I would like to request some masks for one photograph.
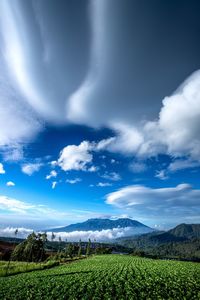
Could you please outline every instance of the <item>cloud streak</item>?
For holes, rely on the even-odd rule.
[[[155,218],[158,219],[169,219],[178,221],[178,219],[183,221],[185,217],[192,217],[197,215],[200,211],[199,205],[200,189],[194,189],[188,184],[180,184],[175,187],[157,188],[153,188],[147,187],[140,185],[135,185],[127,186],[109,194],[106,197],[106,203],[115,207],[126,210],[133,213],[138,216],[143,217],[148,215],[149,219]]]

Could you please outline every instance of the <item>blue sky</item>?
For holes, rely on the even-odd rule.
[[[39,229],[65,225],[96,217],[131,217],[155,228],[168,228],[182,222],[189,223],[199,223],[200,208],[199,204],[200,192],[199,174],[200,168],[200,65],[199,54],[200,46],[199,35],[200,23],[198,13],[199,1],[129,1],[80,1],[48,1],[2,0],[0,4],[0,153],[0,226],[4,228],[9,226]]]

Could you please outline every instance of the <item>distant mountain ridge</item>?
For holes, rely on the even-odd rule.
[[[118,240],[124,241],[121,243],[126,244],[126,245],[130,243],[144,245],[154,245],[163,244],[171,242],[177,242],[188,241],[192,239],[199,238],[200,238],[200,224],[188,224],[182,223],[171,229],[167,231],[161,231],[153,232],[142,235],[138,237],[127,237],[119,238]]]
[[[66,226],[58,228],[49,229],[48,231],[59,232],[63,232],[84,231],[100,231],[109,229],[130,227],[137,230],[135,231],[138,232],[145,233],[154,231],[153,230],[153,229],[135,220],[134,220],[127,218],[120,218],[115,220],[109,219],[94,218],[92,219],[88,219],[87,221],[80,223],[73,224]]]
[[[116,240],[120,245],[141,251],[143,251],[151,257],[163,257],[168,258],[190,260],[196,261],[200,261],[200,224],[181,224],[176,226],[176,227],[165,232],[161,231],[153,232],[137,236],[127,237],[121,237]]]
[[[200,238],[200,224],[187,224],[183,223],[168,231],[169,233],[177,237],[188,238]]]

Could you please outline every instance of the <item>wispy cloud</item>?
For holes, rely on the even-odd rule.
[[[186,216],[196,216],[197,212],[200,212],[199,201],[200,193],[200,189],[194,189],[188,184],[180,184],[175,187],[157,188],[153,188],[147,187],[140,185],[135,185],[127,186],[109,194],[106,197],[106,203],[117,207],[126,210],[131,211],[137,216],[143,216],[143,217],[148,215],[149,219],[154,218],[160,219],[164,218],[171,219],[178,219],[183,221]]]
[[[57,172],[54,170],[52,170],[49,175],[46,176],[46,179],[49,180],[49,179],[57,177]]]
[[[97,187],[107,187],[112,186],[112,184],[107,182],[99,182],[97,185]]]
[[[134,173],[142,173],[146,171],[147,169],[147,165],[145,163],[141,162],[132,162],[129,166],[130,170]]]
[[[156,177],[162,180],[165,180],[169,178],[167,174],[167,171],[165,170],[159,170],[161,171],[157,171],[155,175],[155,177]]]
[[[80,178],[76,178],[72,179],[67,179],[66,182],[70,184],[75,184],[82,181],[82,179]]]
[[[121,178],[120,174],[119,174],[115,172],[109,172],[111,173],[106,172],[105,174],[101,175],[102,178],[107,179],[113,181],[117,181],[121,180]]]
[[[55,189],[57,185],[57,181],[53,181],[52,184],[52,189]]]

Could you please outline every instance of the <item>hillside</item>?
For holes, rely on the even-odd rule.
[[[174,228],[165,232],[155,232],[144,234],[139,236],[135,236],[127,238],[120,238],[116,241],[123,246],[132,248],[134,252],[135,251],[140,250],[144,251],[147,255],[154,255],[160,257],[164,257],[196,260],[200,260],[200,238],[199,234],[200,224],[180,224]]]
[[[135,229],[135,234],[145,233],[154,231],[153,230],[153,229],[135,220],[134,220],[127,218],[122,218],[115,220],[107,219],[93,218],[95,219],[90,219],[84,222],[80,223],[72,224],[64,227],[49,229],[48,231],[59,232],[63,232],[84,231],[98,231],[116,228],[123,228],[130,227],[134,229]]]
[[[187,238],[200,238],[200,224],[187,224],[183,223],[168,231],[170,234],[176,237]]]

